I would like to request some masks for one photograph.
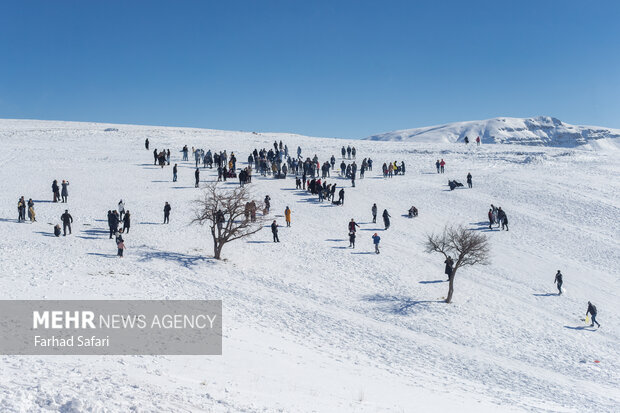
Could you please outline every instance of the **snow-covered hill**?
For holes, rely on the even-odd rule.
[[[620,405],[620,279],[617,269],[620,248],[620,160],[614,151],[507,145],[454,145],[445,141],[421,142],[350,141],[289,135],[88,123],[0,120],[0,195],[0,290],[2,299],[222,299],[224,308],[223,356],[0,356],[0,412],[161,412],[274,412],[496,412],[500,411],[563,412],[617,412]],[[292,209],[292,228],[280,228],[281,243],[274,244],[268,229],[224,247],[225,261],[214,261],[207,229],[189,225],[193,200],[201,195],[194,185],[194,163],[181,161],[181,146],[234,151],[243,167],[251,149],[266,147],[281,139],[292,151],[301,146],[304,156],[318,155],[321,162],[339,153],[343,144],[356,146],[358,163],[371,156],[376,166],[352,188],[349,180],[334,177],[327,179],[346,189],[345,206],[332,206],[295,187],[295,180],[255,176],[250,186],[258,198],[271,195],[272,214],[282,225],[285,206]],[[492,264],[458,270],[453,305],[441,302],[447,291],[442,257],[424,252],[425,233],[441,230],[445,224],[460,224],[490,237]],[[123,199],[133,216],[132,232],[125,237],[125,258],[117,259],[114,241],[108,238],[105,213]],[[510,219],[510,232],[488,229],[487,213],[490,203],[504,207]],[[172,169],[153,166],[153,148],[171,148],[173,163],[179,163],[179,182],[172,182]],[[17,199],[22,195],[35,201],[37,223],[17,223]],[[55,238],[50,232],[66,207],[75,219],[72,236]],[[51,180],[70,179],[69,204],[52,204]],[[407,175],[384,179],[380,173],[382,162],[406,161]],[[369,217],[372,203],[392,214],[392,226],[386,231]],[[588,299],[598,306],[601,329],[588,329],[583,322]],[[448,190],[447,179],[464,180],[469,171],[473,176],[473,189]],[[347,224],[352,217],[359,223],[356,249],[348,249]],[[553,281],[557,268],[563,271],[566,293],[557,297]],[[171,224],[161,225],[164,201],[172,204]],[[374,255],[371,234],[381,234],[382,254]],[[436,174],[435,159],[446,160],[446,174]],[[421,214],[413,220],[404,216],[412,204]],[[215,170],[204,169],[201,180],[214,181]],[[144,138],[151,140],[151,151],[144,150]]]
[[[483,143],[519,144],[526,145],[561,147],[574,147],[587,144],[592,142],[605,141],[604,145],[619,146],[620,130],[593,126],[578,126],[567,124],[555,118],[543,116],[532,118],[516,118],[504,117],[478,121],[459,122],[442,125],[395,131],[371,136],[365,139],[379,141],[403,141],[437,143],[442,142],[446,143],[461,142],[468,136],[472,144],[479,135]]]

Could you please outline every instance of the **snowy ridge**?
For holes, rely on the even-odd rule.
[[[606,151],[510,145],[456,145],[442,141],[382,142],[305,137],[300,135],[241,132],[166,127],[0,119],[0,165],[4,174],[0,182],[0,289],[2,299],[222,299],[224,308],[223,356],[0,356],[0,412],[240,412],[581,412],[617,412],[620,401],[620,278],[616,269],[620,247],[620,157]],[[346,189],[345,206],[332,206],[295,187],[295,180],[254,176],[250,187],[259,199],[271,195],[272,217],[282,225],[285,206],[292,210],[292,226],[279,228],[281,243],[273,244],[269,228],[224,247],[224,261],[212,260],[212,246],[206,229],[189,225],[194,201],[202,192],[194,187],[194,162],[181,162],[182,145],[235,153],[241,168],[254,148],[272,147],[275,139],[323,162],[348,144],[357,148],[357,163],[369,156],[376,163],[352,189],[350,180],[331,177],[326,180]],[[452,305],[441,302],[447,291],[442,257],[424,252],[425,234],[441,230],[445,224],[463,225],[490,238],[492,260],[489,265],[459,269]],[[133,218],[124,259],[117,259],[115,241],[109,239],[105,213],[122,199]],[[488,228],[487,211],[491,203],[504,208],[510,220],[510,232]],[[172,169],[153,165],[153,148],[169,148],[179,168],[179,181],[172,182]],[[38,222],[17,224],[17,201],[20,195],[34,199]],[[73,235],[55,238],[51,230],[66,207],[74,217]],[[51,203],[52,179],[69,179],[69,204]],[[391,213],[393,225],[386,231],[370,219],[372,202]],[[408,174],[385,180],[381,175],[382,163],[405,161]],[[588,299],[598,307],[601,329],[591,329],[583,323]],[[356,249],[349,249],[347,224],[352,217],[359,225]],[[447,179],[463,181],[469,171],[473,176],[473,188],[448,189]],[[558,268],[564,273],[565,294],[557,297],[553,279]],[[161,225],[164,200],[172,204],[170,225]],[[217,179],[215,170],[201,168],[201,183]],[[381,255],[374,254],[371,234],[381,235]],[[435,160],[446,160],[446,174],[436,174]],[[415,219],[405,217],[411,204],[421,212]],[[222,185],[232,188],[239,183],[235,179]],[[148,136],[151,147],[145,151],[144,141]]]
[[[478,121],[459,122],[442,125],[395,131],[371,136],[365,139],[377,141],[399,141],[448,143],[463,142],[466,136],[469,137],[470,143],[474,143],[477,136],[481,138],[482,143],[516,144],[540,146],[565,147],[575,147],[599,140],[615,140],[614,146],[618,145],[617,139],[620,138],[620,129],[615,129],[592,126],[576,126],[565,123],[555,118],[546,116],[540,116],[532,118],[517,118],[503,117]]]

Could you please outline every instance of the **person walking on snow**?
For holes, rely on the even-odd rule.
[[[506,214],[504,210],[500,207],[499,206],[497,216],[499,221],[501,224],[501,229],[504,230],[504,227],[508,232],[508,219]]]
[[[271,228],[273,236],[273,242],[280,242],[278,235],[278,226],[276,221],[275,219],[271,225]]]
[[[390,226],[390,217],[391,217],[388,212],[387,209],[384,209],[383,214],[383,218],[385,229],[386,231]]]
[[[145,147],[147,151],[149,148],[149,140],[147,137],[145,141]]]
[[[436,165],[437,173],[440,173],[440,162],[438,159],[435,164]]]
[[[339,202],[341,206],[345,204],[344,203],[345,193],[344,188],[341,188],[339,192]]]
[[[285,210],[285,218],[287,226],[288,227],[292,226],[291,225],[291,211],[289,207],[287,206]]]
[[[562,273],[558,270],[555,277],[554,283],[557,284],[558,294],[558,295],[562,295],[562,291],[563,277]]]
[[[68,213],[68,210],[64,210],[66,211],[60,217],[63,224],[63,236],[66,236],[66,231],[68,227],[69,230],[69,234],[71,234],[71,224],[73,220],[72,216]]]
[[[468,173],[467,178],[467,183],[469,188],[472,188],[472,177],[471,173]]]
[[[173,182],[176,182],[177,180],[177,165],[176,162],[173,168]]]
[[[480,146],[480,142],[481,142],[479,135],[476,139],[477,146]]]
[[[440,164],[440,170],[443,175],[444,172],[444,168],[446,163],[445,162],[442,158]]]
[[[592,321],[590,326],[593,327],[595,322],[599,328],[600,326],[600,324],[596,321],[597,311],[596,307],[589,301],[588,302],[588,306],[586,314],[587,317],[588,313],[591,315],[591,321]]]
[[[199,187],[199,183],[200,179],[199,176],[200,172],[199,168],[196,168],[195,173],[195,187],[197,188]]]
[[[163,210],[164,212],[164,224],[169,223],[169,219],[171,208],[171,207],[168,202],[165,202],[165,205]]]
[[[376,223],[377,211],[378,210],[376,204],[377,203],[373,203],[373,205],[371,209],[373,219],[372,222],[375,223]]]
[[[379,249],[380,237],[376,232],[372,237],[374,246],[375,246],[375,253],[378,254],[380,253]]]

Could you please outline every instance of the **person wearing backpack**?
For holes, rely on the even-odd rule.
[[[588,306],[586,314],[586,317],[589,313],[591,316],[591,322],[590,326],[593,327],[595,322],[599,328],[600,326],[596,319],[597,313],[597,309],[589,300],[588,302]]]

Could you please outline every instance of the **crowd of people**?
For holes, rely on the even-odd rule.
[[[330,202],[334,205],[345,206],[345,187],[337,184],[337,178],[351,180],[351,188],[355,188],[356,177],[363,179],[367,171],[372,171],[373,161],[370,157],[363,158],[359,167],[356,161],[357,151],[354,146],[342,146],[341,151],[342,160],[337,171],[336,166],[336,156],[332,154],[326,161],[321,163],[317,155],[302,157],[302,149],[299,145],[295,153],[290,152],[288,146],[281,141],[275,141],[272,148],[255,149],[247,156],[247,165],[239,166],[235,153],[228,154],[226,150],[216,151],[211,149],[191,148],[194,164],[194,186],[199,189],[201,168],[217,169],[217,182],[238,177],[240,187],[251,183],[253,171],[257,171],[263,177],[271,177],[275,179],[285,179],[289,176],[294,176],[296,189],[317,196],[318,202]],[[122,257],[125,246],[123,235],[128,235],[131,227],[131,212],[125,208],[125,203],[120,199],[116,209],[108,211],[107,217],[110,239],[115,239],[118,257]],[[502,208],[491,205],[488,213],[489,229],[498,228],[509,231],[507,214]],[[32,197],[26,201],[24,195],[18,199],[18,222],[26,221],[26,214],[31,222],[37,221]],[[68,180],[52,180],[52,202],[68,203]],[[406,173],[405,162],[391,161],[382,163],[382,177],[389,178]],[[73,219],[67,208],[60,217],[62,229],[59,224],[54,225],[53,231],[55,236],[71,234]],[[162,168],[171,165],[171,149],[160,150],[153,149],[154,164]],[[352,218],[348,224],[349,247],[355,249],[358,223]],[[245,220],[256,221],[257,207],[255,201],[245,204]],[[277,220],[275,218],[270,225],[274,243],[280,243]],[[163,224],[169,224],[172,206],[166,200],[163,210],[164,215]],[[589,303],[586,314],[592,317],[592,325],[600,325],[596,320],[597,311],[595,306]],[[387,209],[383,209],[382,216],[385,231],[389,230],[391,223],[391,216]],[[558,295],[562,294],[563,276],[558,269],[554,282],[558,290]],[[285,206],[284,215],[287,229],[291,227],[292,213],[290,206]],[[445,159],[437,159],[435,163],[437,174],[444,174],[446,165]],[[445,272],[449,278],[453,270],[454,262],[450,256],[445,261]],[[376,233],[371,237],[375,253],[379,254],[380,236]],[[185,144],[180,151],[184,162],[189,162],[190,149]],[[376,223],[379,210],[376,203],[371,206],[372,223]],[[271,198],[267,195],[264,201],[265,209],[262,214],[270,214]],[[409,218],[418,217],[418,209],[412,205],[406,213]],[[225,213],[220,210],[217,214],[217,225],[221,226],[226,220]],[[459,181],[449,180],[450,191],[463,186]],[[172,170],[173,176],[172,181],[177,183],[179,170],[176,162]],[[472,174],[468,172],[466,179],[468,188],[473,188]],[[145,150],[150,150],[150,141],[145,139]],[[464,137],[465,144],[469,144],[469,137]],[[476,143],[480,146],[480,137],[476,137]]]

